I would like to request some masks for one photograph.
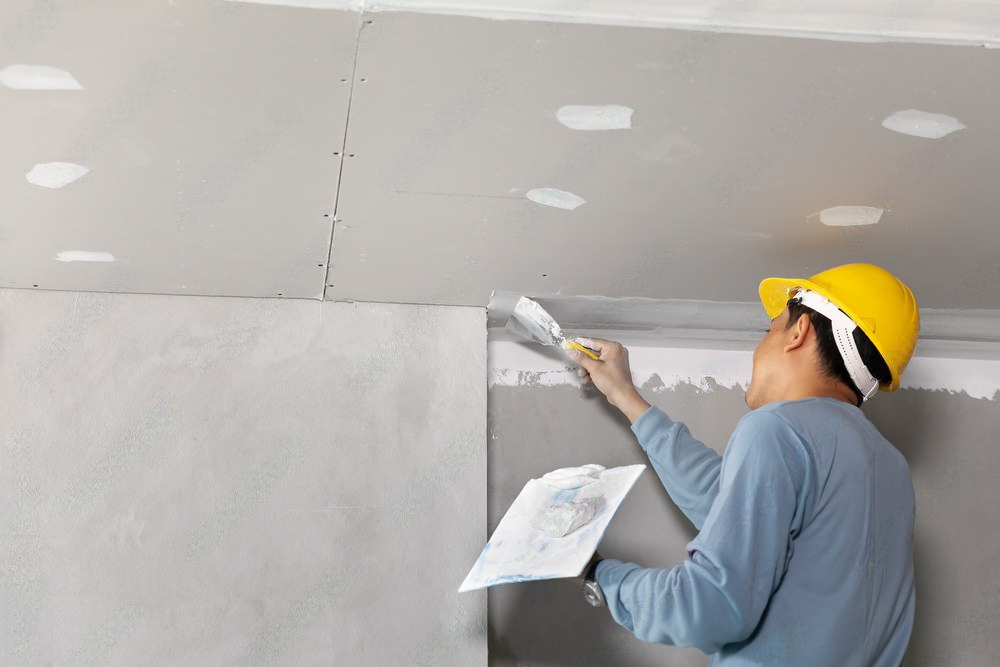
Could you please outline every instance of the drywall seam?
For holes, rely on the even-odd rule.
[[[858,42],[907,42],[1000,47],[1000,4],[978,0],[953,0],[947,3],[947,10],[918,3],[903,5],[892,0],[858,0],[843,2],[832,0],[775,0],[760,7],[738,0],[721,0],[709,3],[698,0],[595,0],[585,3],[573,0],[472,0],[433,1],[419,0],[226,0],[231,2],[326,9],[340,9],[375,12],[410,12],[494,19],[639,27],[651,27],[809,38]]]
[[[334,286],[330,283],[333,264],[334,247],[339,219],[341,191],[343,184],[345,165],[348,154],[348,139],[354,100],[355,88],[358,77],[358,66],[360,53],[362,33],[367,24],[363,12],[359,16],[355,35],[354,50],[350,73],[350,81],[344,123],[343,137],[339,152],[339,160],[329,231],[326,263],[321,291],[318,298],[325,301],[328,288]],[[360,0],[360,4],[364,6],[364,0]]]
[[[656,392],[688,384],[704,391],[711,391],[718,387],[744,389],[748,386],[752,369],[752,351],[725,350],[627,345],[635,386]],[[902,378],[901,388],[932,390],[966,394],[979,399],[1000,400],[1000,359],[975,359],[939,357],[918,355],[912,359]],[[505,341],[490,341],[488,345],[489,387],[581,386],[574,364],[564,358],[543,352],[539,346]]]

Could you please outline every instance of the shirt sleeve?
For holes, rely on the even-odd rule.
[[[799,437],[781,417],[769,412],[745,416],[730,442],[722,464],[718,496],[699,535],[688,546],[688,559],[673,569],[648,569],[614,560],[604,560],[598,565],[595,576],[605,596],[614,619],[642,640],[693,647],[711,655],[727,644],[744,640],[752,634],[787,567],[805,466],[804,450]]]
[[[633,425],[632,429],[666,490],[679,509],[685,514],[695,527],[700,530],[719,491],[719,479],[722,457],[713,450],[694,438],[683,423],[673,421],[661,410],[651,406]]]

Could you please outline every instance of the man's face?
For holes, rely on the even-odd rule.
[[[785,335],[789,314],[787,308],[771,322],[770,327],[756,348],[753,355],[753,367],[751,380],[745,396],[746,404],[752,411],[771,402],[776,377],[779,371],[778,362],[784,346]]]

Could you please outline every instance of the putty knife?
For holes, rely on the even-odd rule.
[[[537,302],[522,296],[518,301],[504,328],[526,339],[546,345],[554,345],[567,349],[580,351],[594,359],[599,359],[599,355],[592,350],[574,341],[566,339],[559,325]]]

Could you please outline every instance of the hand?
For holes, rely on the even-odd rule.
[[[570,578],[569,581],[577,587],[583,586],[587,574],[595,563],[604,560],[596,550],[595,552],[579,576]]]
[[[634,423],[650,406],[639,394],[632,381],[627,349],[617,342],[601,339],[578,338],[577,342],[595,351],[599,355],[599,359],[595,360],[578,351],[570,351],[570,358],[580,365],[579,375],[584,384],[593,383],[607,398],[610,403],[619,409]]]

